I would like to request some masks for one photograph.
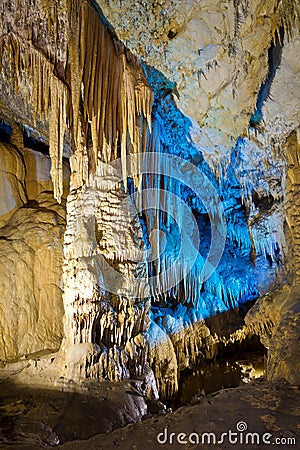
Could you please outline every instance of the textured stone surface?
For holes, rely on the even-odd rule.
[[[4,29],[0,81],[0,104],[3,117],[34,128],[49,140],[54,186],[50,183],[49,158],[23,148],[15,133],[10,140],[19,148],[4,146],[1,156],[6,165],[0,176],[4,189],[1,237],[2,251],[7,260],[2,269],[4,282],[2,308],[3,358],[10,358],[46,347],[58,347],[62,333],[61,320],[63,313],[60,294],[61,240],[64,212],[47,192],[53,190],[57,199],[61,197],[65,125],[73,129],[74,153],[71,159],[71,193],[68,198],[67,227],[64,244],[64,276],[65,338],[63,347],[68,377],[78,379],[86,377],[115,380],[142,375],[147,364],[148,338],[150,342],[149,360],[160,383],[160,392],[170,396],[177,388],[177,370],[196,364],[198,357],[214,358],[218,344],[237,341],[256,331],[266,346],[270,346],[270,379],[282,377],[295,381],[288,351],[280,366],[277,359],[282,346],[278,337],[297,317],[286,307],[281,321],[282,296],[268,305],[268,297],[249,314],[247,328],[240,322],[225,334],[210,331],[220,323],[204,323],[204,313],[215,314],[230,308],[245,295],[260,296],[280,285],[289,271],[296,276],[299,271],[298,262],[299,111],[296,95],[299,89],[298,35],[299,3],[295,1],[229,1],[211,0],[98,2],[118,35],[110,34],[88,2],[70,2],[56,1],[52,9],[46,1],[37,1],[31,17],[31,3],[26,0],[16,0],[2,4],[1,24]],[[204,165],[224,201],[228,222],[228,247],[217,273],[202,285],[184,282],[170,310],[155,316],[148,335],[150,301],[137,299],[140,287],[138,281],[146,272],[146,263],[135,258],[143,248],[143,230],[138,218],[131,222],[133,206],[122,209],[126,189],[103,188],[108,196],[102,196],[101,183],[108,181],[97,169],[98,162],[145,148],[151,112],[152,94],[136,59],[118,40],[117,35],[142,59],[146,75],[155,93],[154,113],[160,133],[152,133],[154,148],[183,156]],[[261,85],[271,69],[268,53],[273,43],[277,45],[282,31],[284,35],[281,62],[262,110],[263,118],[249,130],[250,118],[254,111]],[[191,289],[200,294],[198,303],[176,311],[177,304],[184,301]],[[115,278],[109,284],[102,275],[104,259],[114,270]],[[198,213],[204,212],[192,199],[190,203]],[[292,292],[299,279],[293,279]],[[123,177],[128,174],[123,164]],[[79,16],[81,27],[75,26]],[[251,277],[256,283],[252,290]]]
[[[7,144],[0,143],[0,190],[1,194],[0,199],[0,228],[11,218],[15,211],[27,201],[25,189],[25,164],[22,156],[16,148]]]
[[[275,438],[294,438],[290,443],[291,447],[296,445],[300,437],[299,428],[299,390],[297,386],[291,386],[284,384],[271,387],[258,381],[254,386],[245,386],[235,389],[222,390],[213,396],[200,399],[196,405],[182,407],[173,413],[162,417],[155,417],[137,424],[131,424],[106,436],[102,435],[95,436],[86,442],[78,441],[66,443],[61,447],[66,450],[81,449],[102,450],[107,449],[111,450],[118,446],[128,449],[142,450],[146,447],[154,450],[164,448],[168,449],[195,448],[199,447],[207,448],[230,449],[233,445],[226,436],[222,443],[218,445],[217,441],[221,439],[221,434],[232,430],[232,443],[235,436],[239,439],[240,435],[237,431],[237,424],[240,422],[248,428],[241,433],[244,441],[237,444],[238,448],[246,450],[249,446],[258,447],[255,440],[253,446],[249,442],[245,444],[246,433],[258,433],[260,437],[261,448],[267,448],[275,442]],[[265,438],[270,441],[270,445],[262,445],[262,436],[266,433],[271,433]],[[163,433],[167,431],[167,442],[164,443],[164,434],[160,436],[162,444],[157,441],[158,433]],[[208,436],[204,433],[214,433],[216,437],[216,445],[213,444],[213,435],[208,443]],[[182,441],[188,441],[185,445],[179,442],[177,438]],[[287,446],[287,440],[283,441],[282,446]],[[200,444],[203,435],[204,444]],[[192,443],[188,442],[190,434]],[[196,434],[199,438],[199,444],[196,437]]]
[[[295,55],[299,55],[300,49],[300,39],[298,34],[290,42],[285,41],[283,49],[281,62],[271,87],[270,96],[267,100],[263,108],[264,119],[266,126],[264,131],[272,137],[282,141],[290,135],[292,131],[297,130],[299,126],[300,119],[299,104],[298,100],[300,87],[300,71],[299,58]]]
[[[274,382],[275,380],[282,379],[288,380],[290,383],[298,385],[300,384],[300,351],[299,347],[300,329],[300,310],[299,303],[298,303],[285,312],[283,311],[278,325],[274,331],[270,343],[269,358],[267,368],[267,376],[269,380]]]
[[[24,161],[26,168],[26,174],[25,179],[27,196],[29,200],[34,200],[43,192],[53,191],[53,185],[50,174],[51,166],[51,161],[49,155],[46,155],[37,151],[32,150],[28,148],[25,148],[23,153],[24,157]],[[68,162],[64,161],[63,171],[64,189],[63,199],[67,197],[69,186],[70,171]]]
[[[44,368],[48,366],[53,371],[53,367],[57,354],[44,355],[47,352],[39,352],[29,356],[21,362],[9,364],[4,368],[0,368],[0,392],[1,396],[0,419],[0,446],[4,449],[7,445],[16,448],[21,445],[23,449],[28,448],[55,446],[64,442],[76,439],[87,439],[98,433],[108,433],[131,422],[139,421],[148,408],[142,395],[137,395],[136,391],[131,384],[125,382],[112,384],[107,382],[81,383],[70,383],[56,377],[49,377],[49,372]]]
[[[0,270],[1,278],[0,293],[0,307],[1,311],[0,320],[0,337],[1,343],[0,358],[5,360],[12,359],[43,349],[59,349],[63,331],[62,324],[63,313],[61,276],[62,266],[62,244],[64,225],[63,212],[59,216],[55,211],[28,207],[24,207],[19,209],[0,231]]]
[[[111,23],[120,38],[149,65],[162,72],[169,81],[176,84],[176,89],[180,97],[177,101],[178,106],[187,115],[204,127],[198,137],[198,146],[214,150],[216,157],[221,147],[231,147],[236,138],[247,131],[250,115],[254,110],[257,95],[261,83],[267,75],[268,51],[274,30],[282,23],[286,28],[286,34],[292,33],[297,2],[279,2],[275,0],[266,2],[258,0],[252,2],[242,1],[237,2],[214,0],[199,1],[195,0],[152,2],[139,0],[133,5],[131,1],[113,2],[99,2],[104,14]]]
[[[16,139],[19,146],[19,151],[13,145],[1,143],[0,148],[1,169],[0,248],[1,257],[0,268],[0,307],[1,311],[0,320],[0,360],[10,360],[44,349],[59,349],[63,331],[62,274],[63,250],[63,236],[65,225],[65,207],[57,204],[53,196],[53,186],[50,176],[50,157],[24,147],[22,141]],[[65,182],[68,183],[68,168],[66,164],[65,171]]]
[[[63,348],[67,355],[69,375],[76,378],[75,370],[77,363],[79,372],[76,376],[104,379],[115,381],[132,376],[142,375],[147,356],[147,344],[145,340],[145,333],[148,326],[149,300],[139,296],[139,277],[146,277],[146,266],[137,259],[135,255],[140,253],[143,245],[141,227],[133,204],[129,205],[127,197],[122,189],[115,188],[119,177],[113,174],[105,180],[96,172],[84,187],[72,192],[68,198],[67,223],[64,246],[65,265],[64,271],[65,338]],[[93,352],[93,362],[89,351],[94,342],[98,350]],[[80,363],[79,352],[87,363]],[[88,351],[84,357],[84,347]]]

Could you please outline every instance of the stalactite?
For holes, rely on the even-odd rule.
[[[27,105],[31,105],[32,118],[34,126],[39,122],[44,122],[48,121],[50,154],[52,162],[51,174],[54,186],[54,195],[60,203],[62,193],[62,161],[64,141],[64,135],[68,121],[67,118],[68,90],[65,84],[56,74],[58,63],[65,69],[65,61],[59,59],[60,55],[63,59],[66,53],[66,49],[62,39],[60,39],[60,29],[65,18],[63,1],[59,7],[55,1],[50,9],[48,3],[41,0],[33,11],[34,17],[32,17],[32,6],[23,0],[14,0],[12,7],[16,12],[21,11],[21,17],[15,16],[16,26],[11,28],[10,19],[4,11],[8,6],[6,1],[3,2],[0,23],[2,34],[0,46],[0,71],[12,80],[15,92],[22,95]],[[58,16],[62,19],[59,23]],[[42,35],[46,32],[46,36]]]
[[[54,186],[54,195],[60,203],[63,181],[62,176],[63,164],[62,164],[64,140],[64,134],[66,130],[67,118],[67,100],[68,94],[66,86],[53,74],[53,67],[41,53],[29,45],[21,44],[17,37],[11,35],[2,38],[2,54],[1,62],[9,60],[11,64],[11,74],[13,79],[16,92],[22,91],[27,102],[33,106],[32,112],[34,125],[39,121],[48,120],[49,126],[49,144],[52,163],[51,173]],[[28,77],[32,84],[32,92],[28,91],[27,86]],[[0,70],[3,70],[3,65],[1,65]]]
[[[91,127],[92,147],[96,166],[98,158],[108,163],[117,156],[117,149],[120,145],[121,151],[119,156],[124,157],[132,151],[139,152],[146,148],[140,144],[145,141],[145,136],[150,128],[152,102],[153,98],[151,90],[140,68],[128,60],[128,54],[121,43],[113,40],[90,2],[78,0],[69,4],[71,21],[70,28],[70,36],[71,86],[72,112],[74,128],[75,145],[80,147],[80,142],[76,139],[80,114],[82,114],[83,130],[85,137],[83,144],[88,147],[88,138],[89,126]],[[123,181],[126,188],[127,181],[127,169],[123,163]],[[82,100],[83,111],[79,111],[80,95]],[[78,16],[79,24],[75,21]]]
[[[277,21],[277,26],[273,28],[273,41],[276,42],[276,31],[279,36],[279,28],[281,25],[284,29],[284,33],[288,40],[291,40],[294,36],[296,29],[300,30],[300,4],[298,0],[287,0],[285,1],[279,1],[276,9],[275,18]]]
[[[48,119],[50,155],[52,163],[51,174],[54,186],[54,196],[60,201],[62,193],[62,160],[64,144],[64,136],[67,128],[72,135],[74,157],[72,162],[76,175],[72,177],[76,188],[82,185],[96,168],[98,159],[108,162],[119,156],[125,156],[132,151],[139,152],[145,149],[145,141],[151,122],[152,92],[138,64],[121,43],[114,40],[91,3],[87,0],[56,2],[49,9],[49,3],[39,0],[35,8],[36,22],[29,21],[30,11],[28,5],[24,0],[14,0],[15,11],[22,11],[23,18],[19,35],[14,31],[10,31],[9,23],[5,23],[5,1],[2,10],[0,26],[3,31],[0,48],[0,70],[6,72],[8,77],[13,80],[15,92],[21,92],[27,105],[31,105],[34,126],[40,121],[45,123]],[[65,44],[60,43],[58,30],[61,25],[57,19],[63,14],[65,22]],[[68,53],[70,77],[66,76],[67,62]],[[90,163],[88,172],[85,161],[89,154]],[[124,184],[126,186],[126,168],[123,166]],[[62,61],[58,61],[55,52],[64,57]],[[58,74],[59,65],[63,66],[62,73]],[[89,138],[91,134],[92,143],[90,148]],[[58,15],[57,8],[63,9]],[[121,145],[121,154],[117,153]],[[46,31],[40,23],[45,25]]]

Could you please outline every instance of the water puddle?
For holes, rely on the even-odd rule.
[[[192,370],[186,370],[181,373],[181,378],[179,384],[179,392],[174,406],[177,407],[190,403],[196,402],[199,398],[217,391],[224,388],[233,388],[248,383],[252,380],[264,376],[264,362],[266,355],[262,350],[258,352],[252,352],[244,353],[238,357],[222,358],[215,362],[208,363],[204,366],[196,368]]]

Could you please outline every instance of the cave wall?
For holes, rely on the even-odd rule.
[[[142,252],[143,242],[141,227],[133,204],[128,204],[128,195],[118,186],[120,175],[111,171],[110,177],[106,173],[105,178],[96,172],[83,187],[73,191],[68,197],[67,210],[67,224],[64,245],[64,277],[65,337],[63,346],[68,362],[67,373],[70,378],[86,377],[116,381],[126,378],[141,376],[145,368],[148,349],[145,334],[149,325],[149,291],[140,295],[139,280],[147,277],[147,266],[134,255]],[[88,356],[93,348],[93,360]]]
[[[228,1],[208,0],[203,1],[189,0],[178,2],[173,0],[148,2],[140,0],[134,3],[125,1],[121,3],[108,1],[99,2],[105,16],[115,29],[119,37],[150,66],[156,67],[170,82],[175,84],[178,97],[176,103],[183,112],[201,126],[201,132],[197,126],[196,139],[203,153],[207,147],[207,158],[213,157],[212,167],[216,168],[219,157],[228,162],[231,149],[238,137],[246,134],[249,126],[249,116],[254,110],[259,89],[268,72],[268,49],[280,26],[284,27],[286,40],[294,36],[296,23],[299,19],[299,5],[297,1],[261,1],[233,0]]]
[[[30,339],[40,344],[16,344],[13,356],[40,350],[41,345],[48,346],[46,336],[52,328],[56,329],[55,348],[59,347],[63,331],[65,335],[64,347],[71,356],[72,345],[104,342],[111,353],[102,351],[102,363],[106,357],[105,374],[114,380],[129,376],[129,364],[132,372],[140,372],[145,362],[145,344],[141,335],[146,327],[147,302],[139,304],[129,298],[134,297],[136,288],[127,280],[128,287],[120,285],[112,299],[104,292],[107,286],[100,283],[100,268],[94,270],[85,258],[98,256],[93,246],[100,244],[99,254],[106,254],[124,274],[122,280],[130,279],[131,268],[122,255],[123,247],[139,246],[141,242],[139,225],[133,223],[126,236],[121,235],[127,227],[128,215],[124,206],[118,207],[119,189],[109,199],[97,192],[100,174],[93,176],[100,161],[108,162],[117,156],[125,157],[127,152],[145,151],[151,111],[152,93],[135,57],[112,34],[89,1],[75,2],[57,1],[50,5],[40,0],[34,5],[27,1],[18,0],[2,4],[1,27],[3,31],[1,53],[1,98],[3,127],[10,129],[7,138],[8,142],[16,146],[16,150],[11,146],[2,148],[3,159],[10,159],[3,171],[3,237],[8,229],[7,219],[17,220],[21,206],[29,207],[28,220],[35,224],[32,208],[43,211],[46,235],[48,208],[50,224],[53,220],[51,210],[64,218],[61,224],[58,217],[53,231],[59,236],[58,249],[53,260],[56,265],[55,280],[50,277],[52,266],[49,261],[49,272],[45,277],[39,264],[32,275],[29,261],[24,271],[25,283],[31,278],[30,287],[25,289],[21,282],[14,309],[14,340],[23,341],[23,335],[32,334],[31,326],[21,322],[18,326],[19,305],[27,304],[26,293],[33,294],[41,289],[33,284],[35,279],[40,279],[42,286],[59,286],[59,292],[49,293],[49,308],[54,316],[44,320],[39,298],[27,303],[36,303],[36,317],[31,320],[43,329]],[[71,192],[67,204],[68,216],[65,245],[65,328],[63,328],[63,311],[61,307],[62,233],[65,223],[65,194],[70,190],[63,185],[64,158],[70,158],[70,145],[74,151],[70,159],[71,173]],[[48,154],[47,158],[23,146],[27,138]],[[32,240],[42,241],[42,234],[37,223],[33,229]],[[40,259],[38,248],[32,244],[31,258],[34,263]],[[127,164],[121,163],[121,177],[117,177],[115,183],[119,183],[126,176]],[[5,359],[12,357],[11,350],[7,353],[6,335],[3,344]],[[118,244],[114,237],[116,232],[120,237],[120,248],[111,250],[114,243]],[[117,345],[121,341],[125,349],[121,356],[122,362],[117,361],[120,357]],[[79,288],[73,281],[73,266],[81,284]],[[24,165],[14,156],[14,152],[24,155]],[[12,263],[18,273],[18,253]],[[11,326],[5,312],[3,318],[6,328]],[[119,222],[115,223],[113,211],[120,216]],[[101,235],[105,226],[107,233],[101,243]],[[97,292],[94,300],[90,294],[95,288]],[[25,316],[29,318],[34,314],[29,309]],[[114,333],[113,340],[107,335],[109,330]],[[4,289],[9,289],[10,283],[19,284],[11,280]],[[137,265],[136,273],[145,270]],[[103,376],[100,368],[95,376]],[[47,266],[47,252],[45,252],[45,269]],[[50,240],[49,249],[54,246]],[[57,301],[61,310],[55,307]],[[3,311],[8,308],[4,302]],[[10,266],[9,271],[15,273]]]
[[[57,204],[53,196],[53,186],[50,175],[50,157],[34,150],[9,143],[1,143],[0,148],[1,169],[0,186],[1,191],[0,242],[1,264],[0,271],[1,277],[0,292],[1,302],[0,329],[1,343],[0,360],[13,360],[41,350],[55,350],[59,349],[63,333],[63,325],[62,318],[64,314],[62,295],[63,238],[65,229],[65,206]],[[69,165],[65,164],[64,169],[65,189],[68,190],[69,173]]]
[[[1,147],[0,242],[5,261],[1,270],[2,296],[0,325],[2,332],[1,359],[9,359],[45,348],[58,349],[62,340],[63,365],[69,378],[92,378],[116,380],[140,375],[152,367],[162,396],[169,397],[176,393],[181,370],[214,358],[222,347],[258,334],[270,349],[270,379],[289,375],[289,368],[275,369],[280,343],[281,328],[295,318],[290,309],[293,305],[279,297],[273,311],[261,301],[245,323],[239,312],[243,305],[291,280],[290,292],[294,292],[298,277],[298,190],[299,111],[296,94],[299,90],[299,63],[295,55],[299,53],[299,2],[228,0],[144,2],[97,2],[57,0],[52,2],[37,0],[34,6],[27,0],[5,0],[0,7],[1,27],[0,118],[12,128]],[[203,279],[202,272],[210,241],[209,221],[213,224],[216,217],[220,220],[214,247],[225,248],[219,260],[211,263],[211,276]],[[194,239],[193,215],[200,230],[200,241],[185,240],[183,251],[187,261],[176,263],[181,236],[189,228]],[[259,105],[259,94],[272,77],[264,103]],[[187,274],[188,259],[199,245],[199,253]],[[165,213],[153,213],[148,207],[153,196],[152,210],[167,205]],[[282,302],[289,316],[280,323]],[[273,47],[278,48],[276,65],[270,56]],[[204,198],[213,199],[218,205],[205,207]],[[160,157],[147,160],[144,155],[153,151]],[[138,193],[148,189],[148,197],[139,201]],[[166,272],[169,267],[173,268],[171,286]],[[68,172],[66,158],[70,160],[70,178]],[[274,347],[269,339],[274,332]],[[119,158],[117,166],[109,164]]]
[[[0,72],[1,138],[1,208],[0,230],[1,242],[1,343],[1,360],[10,360],[43,350],[53,351],[59,349],[63,334],[62,266],[63,262],[63,242],[66,215],[65,204],[69,188],[70,166],[66,158],[70,153],[69,139],[60,143],[55,142],[60,157],[55,158],[53,149],[62,113],[61,103],[64,90],[64,69],[67,57],[65,43],[65,15],[62,8],[63,2],[54,2],[51,7],[42,1],[34,3],[22,1],[3,1],[0,6],[0,25],[1,31]],[[59,173],[58,177],[53,177],[55,165]],[[59,205],[54,196],[61,200]],[[61,133],[65,132],[61,123]]]
[[[266,336],[270,337],[278,325],[287,299],[279,295],[274,311],[268,305],[251,315],[246,327],[238,314],[224,318],[225,326],[212,326],[205,318],[243,305],[247,301],[271,292],[289,279],[290,291],[295,292],[297,265],[297,225],[291,223],[290,216],[298,217],[297,188],[290,194],[290,178],[297,178],[289,163],[289,141],[299,128],[299,109],[297,105],[299,88],[298,46],[299,6],[297,2],[198,1],[137,2],[133,5],[123,1],[121,6],[116,2],[99,2],[104,14],[124,42],[141,57],[144,69],[154,93],[154,116],[159,128],[160,150],[189,160],[210,178],[223,202],[227,223],[227,239],[223,256],[211,278],[204,283],[199,283],[200,261],[191,272],[187,284],[192,286],[192,295],[187,295],[188,286],[178,288],[178,300],[168,299],[157,307],[154,301],[151,310],[151,325],[149,335],[151,363],[158,379],[167,379],[164,388],[169,394],[175,391],[178,379],[174,374],[191,365],[203,357],[211,358],[218,353],[220,347],[231,342],[239,342],[255,333],[261,336],[267,347],[272,346]],[[203,210],[195,198],[174,185],[171,189],[188,203],[190,208],[201,216]],[[274,369],[279,361],[278,342],[288,345],[286,340],[280,341],[280,330],[275,351],[270,350],[270,363]],[[166,229],[162,219],[159,226],[167,235],[169,242],[178,242],[178,234]],[[163,346],[173,347],[174,351],[166,350],[167,362],[157,347],[158,333]],[[292,370],[272,370],[275,378],[290,377]],[[168,264],[173,264],[171,252],[165,258]],[[170,367],[173,378],[168,376],[166,367]],[[200,247],[200,253],[205,255],[205,249]]]

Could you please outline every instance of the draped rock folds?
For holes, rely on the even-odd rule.
[[[126,291],[110,296],[105,288],[100,288],[101,271],[98,262],[105,258],[113,263],[116,270],[129,280],[145,270],[144,264],[133,264],[117,256],[125,241],[127,248],[139,247],[143,241],[138,219],[129,226],[128,217],[119,211],[125,192],[117,185],[106,198],[96,184],[103,178],[98,161],[105,163],[128,154],[145,152],[151,127],[152,92],[136,59],[112,33],[90,0],[4,0],[0,6],[0,103],[2,118],[12,125],[13,131],[21,125],[39,134],[49,145],[54,196],[60,203],[63,193],[63,156],[71,157],[71,192],[67,204],[68,216],[64,247],[64,272],[65,344],[61,347],[67,350],[66,362],[69,376],[73,378],[91,377],[115,380],[133,375],[140,375],[144,369],[147,347],[144,334],[148,326],[149,298],[142,302],[126,298]],[[122,171],[126,191],[127,168],[124,164]],[[110,254],[114,245],[117,253]],[[112,242],[105,242],[113,234]]]
[[[80,162],[84,160],[84,152],[87,151],[89,171],[94,173],[98,158],[107,163],[119,156],[123,157],[131,151],[137,152],[146,150],[147,131],[151,121],[152,93],[144,76],[133,55],[126,51],[122,43],[111,37],[96,11],[89,2],[78,0],[69,4],[69,15],[71,19],[69,39],[71,92],[73,135],[77,151],[72,159],[73,165],[77,175],[73,179],[75,186],[81,185],[87,176],[83,167],[79,168]],[[126,172],[125,167],[123,174],[126,179]]]
[[[295,94],[299,85],[299,69],[295,55],[299,49],[299,0],[200,0],[185,0],[101,2],[105,15],[128,45],[144,59],[146,79],[136,59],[118,39],[103,17],[96,0],[2,0],[0,7],[0,130],[5,127],[8,146],[0,149],[5,171],[0,168],[4,195],[1,231],[3,255],[8,254],[11,245],[17,245],[10,258],[17,264],[3,264],[3,270],[15,274],[21,267],[19,254],[25,254],[24,281],[16,283],[9,275],[5,293],[12,292],[14,318],[18,317],[27,297],[26,309],[44,309],[52,336],[46,345],[57,349],[62,337],[61,267],[63,263],[64,300],[64,366],[68,378],[90,378],[117,380],[130,377],[152,377],[148,364],[153,368],[162,397],[171,397],[178,389],[178,375],[186,368],[213,358],[228,344],[244,340],[254,333],[264,337],[278,325],[272,351],[270,344],[270,379],[288,371],[276,362],[282,328],[294,320],[289,311],[279,324],[279,313],[273,315],[259,309],[260,321],[249,313],[247,327],[243,325],[242,317],[250,301],[274,289],[292,271],[297,285],[299,273],[298,258],[299,110]],[[2,353],[4,359],[40,350],[45,342],[42,315],[29,312],[25,318],[31,326],[15,321],[31,335],[19,342],[19,331],[9,337],[10,299],[3,308],[3,345],[11,348]],[[50,158],[54,196],[60,203],[63,193],[63,156],[71,157],[71,190],[67,202],[67,221],[63,247],[60,241],[65,222],[52,212],[63,208],[53,200],[49,170]],[[38,295],[26,296],[27,279],[37,279],[39,270],[42,281],[54,286],[46,290],[47,308]],[[20,125],[30,137],[38,135],[49,145],[49,157],[34,156]],[[272,79],[255,121],[251,122],[261,89]],[[163,155],[181,158],[181,171],[171,170]],[[39,245],[34,239],[28,251],[18,244],[31,238],[31,224],[36,237],[39,232]],[[221,254],[217,263],[212,264],[209,257],[210,241]],[[210,278],[202,277],[205,257],[215,271]],[[223,216],[224,205],[224,218],[217,229],[219,238],[214,238],[211,229],[218,215]],[[281,47],[274,64],[270,49]],[[202,182],[197,170],[205,173],[211,184]],[[43,211],[50,201],[49,225]],[[226,311],[234,308],[233,326]],[[37,272],[30,271],[42,253]],[[155,93],[151,124],[152,94],[148,81]],[[222,324],[214,329],[210,316]],[[216,196],[208,198],[205,193],[216,190]],[[53,237],[47,254],[48,236]]]
[[[85,0],[56,0],[50,3],[44,0],[36,0],[34,6],[26,0],[4,0],[0,6],[0,29],[4,31],[0,37],[0,95],[1,107],[9,118],[10,105],[13,105],[15,121],[27,124],[33,122],[36,128],[48,136],[52,164],[51,173],[54,186],[54,194],[59,202],[62,195],[62,159],[70,138],[73,144],[74,155],[71,161],[73,172],[73,182],[75,187],[83,184],[90,173],[95,171],[99,157],[106,162],[119,156],[124,156],[131,151],[144,151],[146,147],[146,137],[151,118],[152,93],[144,76],[133,55],[124,49],[124,45],[112,37],[107,28],[90,2]]]

